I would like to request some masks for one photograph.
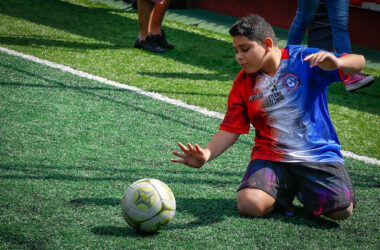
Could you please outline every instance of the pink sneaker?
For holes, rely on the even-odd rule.
[[[356,73],[358,74],[353,74],[349,80],[345,82],[345,87],[346,91],[352,91],[365,87],[369,86],[370,84],[374,82],[374,77],[370,75],[366,75],[361,73]]]

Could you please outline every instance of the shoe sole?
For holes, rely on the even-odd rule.
[[[367,77],[361,81],[358,82],[350,85],[346,86],[346,90],[349,91],[354,91],[359,89],[362,88],[369,86],[374,82],[374,77],[372,76],[368,77]]]
[[[164,53],[165,52],[164,48],[163,50],[152,50],[146,49],[141,46],[134,46],[134,48],[150,52],[155,53]]]

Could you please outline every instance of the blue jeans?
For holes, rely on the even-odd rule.
[[[333,43],[337,53],[351,53],[351,46],[348,31],[349,0],[325,0],[329,16],[330,25],[331,25],[333,39]],[[294,19],[289,31],[288,40],[288,44],[292,44],[297,45],[301,44],[306,29],[309,25],[313,18],[316,12],[319,5],[320,0],[298,0],[298,8]]]
[[[308,28],[309,32],[307,46],[311,48],[319,48],[327,51],[331,51],[331,52],[335,51],[333,43],[331,28],[326,5],[324,0],[320,0],[319,6]]]

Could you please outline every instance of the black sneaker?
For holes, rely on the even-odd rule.
[[[165,49],[170,49],[170,50],[174,49],[174,45],[171,44],[167,42],[164,30],[161,30],[162,35],[149,35],[151,36],[153,41],[159,46]]]
[[[146,40],[141,40],[143,41],[138,40],[138,37],[136,40],[134,44],[134,48],[136,48],[145,50],[156,53],[161,53],[165,52],[165,49],[162,48],[155,43],[150,36],[147,36]]]

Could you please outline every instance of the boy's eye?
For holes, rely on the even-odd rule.
[[[245,53],[249,51],[250,50],[250,46],[246,46],[242,47],[234,48],[234,52],[236,55],[239,51]]]

